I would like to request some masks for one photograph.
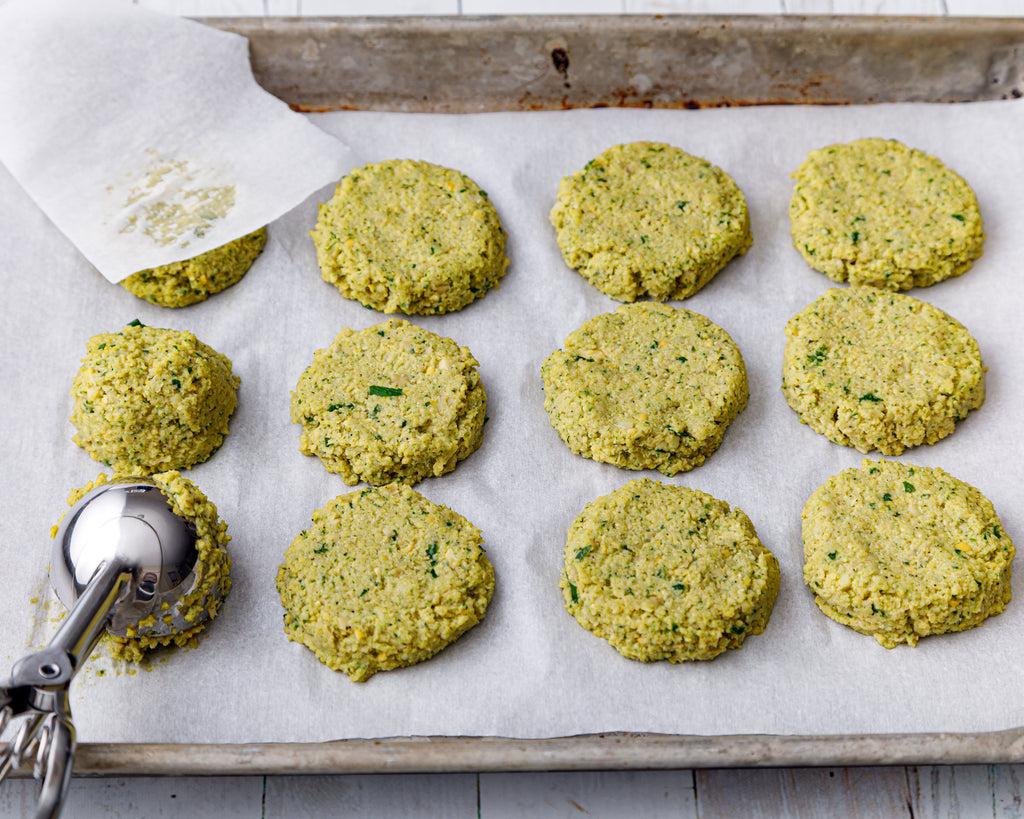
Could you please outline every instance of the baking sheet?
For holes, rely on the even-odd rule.
[[[862,458],[800,425],[779,392],[785,321],[832,284],[801,261],[788,238],[789,174],[813,147],[869,135],[893,137],[936,154],[965,176],[977,191],[988,233],[985,254],[965,276],[913,293],[961,319],[978,339],[988,370],[988,401],[938,445],[911,451],[899,460],[946,469],[982,489],[994,503],[1011,538],[1024,531],[1016,501],[1022,476],[1016,440],[1023,389],[1016,224],[1021,220],[1020,103],[941,105],[652,111],[605,110],[460,116],[342,112],[312,116],[314,123],[345,140],[362,163],[407,155],[457,167],[489,191],[509,234],[510,269],[500,289],[457,314],[412,320],[471,348],[490,399],[484,446],[449,475],[420,483],[419,492],[462,513],[482,529],[498,584],[486,621],[428,663],[354,684],[284,638],[274,579],[283,551],[320,505],[350,488],[297,450],[298,430],[288,420],[289,393],[306,364],[343,326],[366,327],[385,318],[341,297],[320,279],[308,231],[327,188],[270,226],[269,247],[240,285],[200,305],[170,312],[147,304],[102,279],[49,223],[4,170],[0,170],[0,269],[5,289],[0,406],[5,422],[0,524],[9,585],[0,603],[1,650],[11,662],[30,645],[42,645],[61,609],[47,588],[48,534],[70,489],[93,478],[101,468],[71,442],[69,388],[88,337],[132,321],[189,330],[232,359],[242,380],[240,403],[223,449],[188,474],[218,506],[231,534],[235,587],[199,649],[160,656],[148,670],[125,669],[100,656],[89,663],[71,691],[81,742],[289,742],[410,735],[548,737],[614,731],[678,734],[835,734],[995,730],[1024,724],[1024,706],[1011,697],[1024,667],[1020,601],[979,629],[889,651],[821,616],[801,582],[800,508],[816,485]],[[559,180],[611,144],[638,139],[662,140],[708,158],[733,174],[750,203],[755,245],[685,305],[729,330],[746,359],[752,396],[716,454],[700,469],[674,477],[628,472],[579,458],[564,448],[544,414],[539,368],[544,357],[584,320],[617,306],[562,264],[547,217]],[[782,588],[767,631],[710,663],[645,665],[625,660],[565,614],[557,585],[566,527],[586,502],[642,475],[702,489],[745,510],[782,566]]]

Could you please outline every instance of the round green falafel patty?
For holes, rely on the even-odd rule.
[[[933,443],[953,433],[955,424],[985,401],[985,370],[977,342],[963,325],[940,309],[907,295],[865,286],[831,289],[787,322],[782,390],[801,421],[833,441],[866,452],[876,450],[886,455],[898,455],[909,447]]]
[[[660,143],[640,142],[614,146],[591,160],[584,168],[561,180],[550,218],[564,261],[609,297],[628,303],[645,296],[656,300],[685,299],[703,288],[733,257],[745,253],[751,244],[750,219],[744,195],[727,172],[678,148]]]
[[[666,660],[673,663],[712,659],[728,649],[740,648],[747,636],[763,632],[773,608],[781,577],[775,557],[761,544],[751,522],[742,511],[697,490],[641,478],[587,504],[569,528],[564,555],[564,569],[560,584],[566,609],[585,628],[602,637],[627,658],[648,662]]]
[[[803,511],[804,578],[822,612],[838,623],[875,638],[883,647],[892,648],[902,643],[915,646],[921,636],[968,630],[1006,609],[1011,596],[1011,572],[1015,549],[992,505],[979,490],[939,469],[883,460],[864,460],[859,468],[850,468],[828,479],[807,499]]]
[[[796,181],[790,207],[792,242],[810,266],[836,281],[870,285],[895,291],[927,286],[964,273],[981,254],[985,235],[977,198],[965,180],[935,157],[894,140],[867,138],[812,151],[793,175]]]
[[[545,396],[545,404],[551,423],[567,446],[579,455],[628,469],[656,469],[669,476],[698,467],[721,446],[727,428],[746,404],[748,397],[747,375],[741,352],[726,331],[698,313],[653,302],[624,305],[589,320],[567,337],[562,348],[549,355],[541,367]]]
[[[395,160],[368,165],[353,171],[338,184],[332,198],[320,206],[317,222],[311,233],[323,279],[336,287],[342,295],[383,313],[440,314],[459,310],[498,286],[509,262],[505,255],[505,234],[494,206],[476,183],[461,172],[423,161]]]
[[[284,626],[288,638],[309,647],[326,666],[346,673],[354,681],[363,682],[377,672],[413,665],[433,656],[482,620],[494,590],[494,569],[481,547],[482,535],[472,523],[446,507],[432,503],[409,487],[394,484],[341,495],[313,513],[311,525],[290,544],[277,576],[277,587],[285,611]]]
[[[291,420],[301,425],[300,452],[318,456],[329,471],[340,474],[346,483],[354,484],[361,480],[376,486],[396,481],[411,485],[426,477],[447,474],[480,446],[486,414],[486,394],[470,351],[448,338],[437,335],[400,319],[391,319],[358,332],[345,327],[328,347],[315,352],[313,361],[301,375],[291,399]]]

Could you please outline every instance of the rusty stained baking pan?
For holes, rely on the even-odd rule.
[[[302,112],[346,109],[447,112],[556,109],[607,106],[674,108],[759,104],[848,104],[900,101],[955,102],[1020,96],[1024,90],[1024,19],[783,16],[628,15],[580,16],[372,18],[210,18],[203,22],[248,37],[255,78],[269,91]]]
[[[545,739],[520,739],[497,737],[407,737],[341,740],[318,743],[247,743],[237,744],[81,743],[76,750],[75,776],[140,776],[307,775],[361,773],[422,773],[674,769],[748,767],[1009,763],[1024,761],[1024,728],[971,734],[937,733],[856,735],[733,735],[707,736],[617,732]]]
[[[556,109],[607,106],[677,108],[766,104],[854,104],[903,101],[962,102],[1019,97],[1024,89],[1024,19],[702,16],[561,16],[422,18],[207,18],[202,22],[249,37],[255,78],[268,90],[300,111],[355,110],[455,112]],[[863,765],[1008,763],[1024,761],[1024,727],[995,732],[852,735],[746,735],[688,736],[642,733],[609,733],[547,739],[488,737],[400,737],[311,743],[175,744],[143,743],[82,743],[76,751],[76,776],[303,774]]]

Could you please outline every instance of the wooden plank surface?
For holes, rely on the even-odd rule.
[[[784,816],[799,819],[837,815],[836,810],[841,805],[845,815],[859,817],[882,817],[919,816],[914,810],[907,768],[903,767],[845,768],[797,768],[758,770],[712,770],[695,772],[696,789],[700,796],[700,819],[727,819],[731,817]]]
[[[1002,765],[811,768],[486,774],[98,778],[73,780],[66,817],[206,817],[247,818],[363,816],[402,819],[429,817],[540,817],[701,817],[913,817],[917,819],[1024,818],[1024,765]],[[1024,5],[1016,0],[611,0],[255,0],[123,0],[166,12],[194,16],[296,16],[389,14],[670,13],[896,14],[1024,16]],[[31,816],[36,786],[32,781],[15,780],[0,787],[0,818]]]
[[[621,816],[648,819],[815,819],[855,817],[859,819],[1019,819],[1024,816],[1024,765],[980,766],[745,769],[642,772],[325,776],[74,779],[65,815],[79,819],[131,817],[254,819],[301,819],[317,817],[373,817],[377,819],[511,819],[519,816],[534,819],[616,819]],[[14,780],[0,788],[0,817],[31,817],[36,785],[28,780]]]

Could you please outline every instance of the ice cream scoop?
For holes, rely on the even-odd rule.
[[[54,817],[59,814],[70,779],[75,739],[67,691],[72,678],[94,649],[105,630],[120,636],[164,636],[197,626],[207,615],[186,621],[178,604],[197,586],[197,531],[192,523],[178,515],[155,481],[147,477],[117,478],[90,490],[66,513],[55,536],[49,579],[61,601],[71,610],[46,648],[20,659],[13,667],[11,679],[0,690],[0,736],[13,735],[0,746],[0,780],[34,756],[36,778],[42,781],[36,817]],[[221,594],[216,586],[207,595]]]

